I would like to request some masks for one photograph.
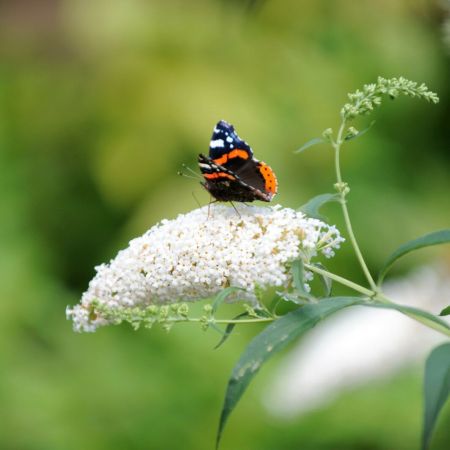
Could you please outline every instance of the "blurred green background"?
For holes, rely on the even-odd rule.
[[[445,4],[438,0],[323,1],[128,0],[0,0],[0,448],[10,450],[211,449],[227,378],[240,352],[258,327],[241,328],[221,350],[212,351],[219,335],[183,324],[168,333],[158,329],[133,332],[128,326],[105,328],[92,335],[75,335],[65,317],[65,306],[76,303],[94,274],[94,266],[111,258],[133,238],[160,220],[197,207],[193,194],[205,205],[209,199],[197,182],[176,175],[183,162],[196,169],[196,154],[207,151],[212,128],[219,119],[227,119],[277,173],[279,185],[278,203],[295,208],[319,193],[329,192],[334,179],[331,150],[318,146],[299,156],[292,151],[328,127],[338,126],[338,113],[347,93],[380,76],[400,76],[424,82],[441,96],[438,106],[403,98],[387,103],[373,115],[377,124],[362,138],[349,144],[343,155],[344,178],[351,184],[350,205],[354,226],[372,269],[376,270],[388,253],[405,239],[448,226],[450,182],[450,78],[449,49],[445,47],[442,28],[446,18]],[[267,414],[259,400],[276,361],[266,367],[232,416],[223,441],[223,449],[246,450],[312,449],[397,450],[418,448],[421,413],[421,367],[414,368],[394,378],[345,394],[326,408],[301,419],[279,421]],[[340,274],[363,281],[347,244],[330,266]],[[450,260],[447,248],[408,258],[395,268],[399,275],[420,262],[438,257]],[[448,407],[435,437],[433,449],[449,449]],[[342,228],[339,212],[332,204],[325,212]],[[372,118],[355,122],[362,129]]]

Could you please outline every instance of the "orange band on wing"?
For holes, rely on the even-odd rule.
[[[234,178],[233,176],[223,172],[216,172],[218,173],[213,173],[209,174],[205,173],[202,175],[207,179],[208,179],[227,178],[229,179],[232,180],[235,180],[235,176]]]
[[[216,164],[221,165],[225,164],[229,159],[237,158],[248,159],[249,155],[247,151],[238,149],[237,149],[225,154],[221,157],[213,160]]]
[[[265,190],[273,194],[276,194],[278,185],[277,184],[277,180],[275,175],[272,169],[267,165],[263,162],[259,162],[259,169],[264,179],[265,183]]]

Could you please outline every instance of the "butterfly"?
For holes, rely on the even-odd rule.
[[[201,185],[218,201],[227,201],[250,202],[257,200],[270,202],[277,192],[277,180],[273,171],[267,164],[254,158],[252,148],[236,134],[234,126],[222,120],[217,123],[214,129],[209,148],[209,157],[199,153],[198,160],[199,167],[204,179]]]

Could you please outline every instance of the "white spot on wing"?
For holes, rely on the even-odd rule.
[[[217,148],[224,147],[224,141],[222,139],[218,139],[216,140],[212,140],[210,143],[210,148]]]

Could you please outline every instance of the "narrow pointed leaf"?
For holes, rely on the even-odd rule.
[[[218,343],[214,348],[214,350],[220,347],[229,337],[237,324],[235,323],[231,323],[226,326],[225,331],[221,339]],[[244,312],[234,317],[233,320],[236,320],[250,315],[246,312]]]
[[[446,343],[433,349],[426,362],[424,384],[424,418],[422,440],[422,450],[428,449],[434,427],[440,411],[449,397],[450,391],[450,343]]]
[[[439,315],[440,316],[445,316],[450,315],[450,306],[448,306],[442,310]]]
[[[422,248],[450,242],[450,229],[447,229],[435,232],[425,235],[401,245],[397,250],[392,253],[384,264],[379,274],[378,280],[378,284],[381,284],[386,274],[395,261],[404,255],[412,251]]]
[[[304,268],[303,260],[299,259],[293,262],[291,268],[293,279],[293,283],[297,294],[302,298],[310,299],[315,298],[305,289]]]
[[[283,295],[283,299],[287,301],[295,303],[298,305],[302,305],[308,303],[312,301],[316,301],[315,297],[309,293],[306,289],[305,284],[305,268],[302,260],[297,258],[292,264],[291,268],[293,285],[294,285],[294,292],[287,294]]]
[[[288,344],[312,328],[319,322],[339,310],[362,301],[357,297],[331,297],[316,303],[303,306],[285,315],[267,327],[251,341],[235,366],[229,379],[219,424],[216,442],[216,448],[218,448],[225,425],[230,415],[253,378],[262,366],[271,356],[284,348]]]
[[[326,193],[314,197],[298,209],[309,217],[314,218],[321,220],[327,220],[324,216],[319,213],[319,209],[325,204],[331,202],[338,202],[340,198],[339,194],[331,193]]]
[[[310,301],[312,300],[306,299],[303,295],[303,297],[296,293],[280,293],[280,298],[285,301],[294,303],[297,305],[305,305],[312,302]]]
[[[219,307],[225,300],[229,295],[235,292],[244,290],[242,288],[236,287],[231,286],[224,289],[219,293],[216,296],[212,304],[212,314],[216,314],[215,313]]]
[[[350,141],[357,138],[362,136],[363,135],[368,131],[369,131],[372,126],[374,125],[375,121],[372,121],[369,125],[369,126],[364,129],[360,131],[355,135],[348,137],[345,138],[345,141]]]
[[[369,302],[361,302],[361,305],[366,306],[379,308],[383,309],[387,309],[396,310],[402,313],[423,323],[428,326],[431,326],[447,336],[450,336],[450,326],[447,322],[440,318],[426,311],[416,308],[399,304],[393,303]]]
[[[323,138],[321,138],[317,137],[319,138],[314,138],[305,143],[304,145],[295,151],[293,152],[296,153],[300,153],[309,148],[315,145],[328,142]]]
[[[324,297],[328,297],[331,295],[332,287],[332,281],[330,278],[320,274],[319,273],[319,277],[322,283],[324,289],[324,293],[325,293]],[[326,271],[327,271],[326,267],[323,264],[319,263],[312,264],[317,267]]]

